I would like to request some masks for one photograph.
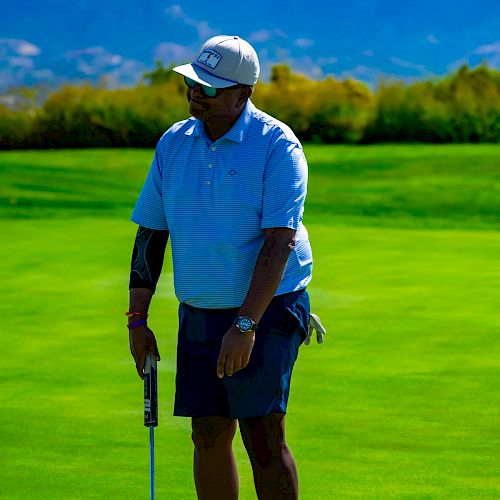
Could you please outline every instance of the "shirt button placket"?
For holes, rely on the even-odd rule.
[[[216,151],[217,147],[214,145],[212,145],[209,150],[208,167],[205,178],[204,185],[205,188],[211,188],[213,183],[214,169],[215,165],[214,156],[214,152]]]

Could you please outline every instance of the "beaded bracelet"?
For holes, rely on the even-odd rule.
[[[132,323],[130,323],[126,326],[130,329],[138,327],[138,326],[147,325],[147,321],[146,319],[142,319]]]
[[[131,311],[125,312],[125,314],[127,317],[132,317],[137,315],[146,316],[146,319],[149,316],[148,313],[144,312],[129,312]]]

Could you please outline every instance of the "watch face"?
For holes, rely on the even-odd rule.
[[[246,331],[251,329],[253,324],[252,320],[250,318],[246,317],[241,317],[238,322],[239,324],[240,329]]]

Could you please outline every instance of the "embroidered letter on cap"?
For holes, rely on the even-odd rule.
[[[214,51],[210,50],[205,50],[200,56],[197,61],[200,62],[208,66],[213,69],[217,66],[222,57],[220,54]]]

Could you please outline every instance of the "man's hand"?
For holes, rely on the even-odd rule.
[[[231,376],[236,372],[246,367],[248,364],[255,340],[255,332],[251,332],[241,333],[237,327],[233,325],[226,333],[223,338],[220,352],[217,364],[217,376],[222,379],[224,375]]]
[[[137,372],[140,378],[144,379],[144,373],[143,371],[145,362],[146,354],[149,353],[158,361],[160,361],[160,356],[154,334],[146,325],[143,325],[129,330],[129,336],[130,350],[135,360]]]

